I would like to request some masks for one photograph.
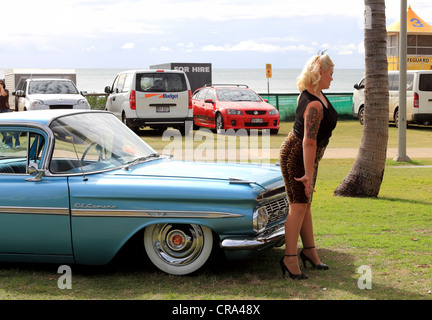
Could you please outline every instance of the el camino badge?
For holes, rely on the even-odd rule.
[[[86,204],[84,203],[76,203],[74,206],[74,208],[81,209],[114,209],[119,208],[115,205],[95,205],[91,203]]]

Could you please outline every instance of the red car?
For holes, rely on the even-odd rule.
[[[201,126],[216,129],[219,134],[229,129],[270,129],[270,134],[277,134],[279,129],[279,113],[277,109],[268,103],[246,85],[207,85],[196,90],[193,95],[192,99],[194,119],[194,125],[197,127]]]

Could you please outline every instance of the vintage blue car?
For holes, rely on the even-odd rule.
[[[112,114],[104,111],[47,110],[39,111],[0,113],[0,137],[2,141],[0,148],[0,261],[100,265],[109,263],[129,240],[138,236],[151,262],[166,273],[184,275],[200,269],[208,260],[213,251],[222,249],[228,258],[246,257],[261,250],[282,245],[284,241],[284,222],[289,210],[280,169],[277,165],[267,165],[187,162],[160,155]]]

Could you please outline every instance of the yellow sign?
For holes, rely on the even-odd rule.
[[[266,64],[266,77],[268,78],[272,78],[272,65],[270,64]]]
[[[432,57],[428,56],[408,56],[407,59],[407,70],[432,70]],[[388,57],[388,70],[390,71],[395,70],[399,70],[399,64],[398,57]]]

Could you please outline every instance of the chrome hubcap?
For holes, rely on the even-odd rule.
[[[200,226],[196,225],[168,224],[160,224],[155,227],[153,233],[152,238],[153,247],[155,251],[162,260],[169,264],[179,266],[188,264],[194,261],[201,253],[204,243],[203,232]]]

